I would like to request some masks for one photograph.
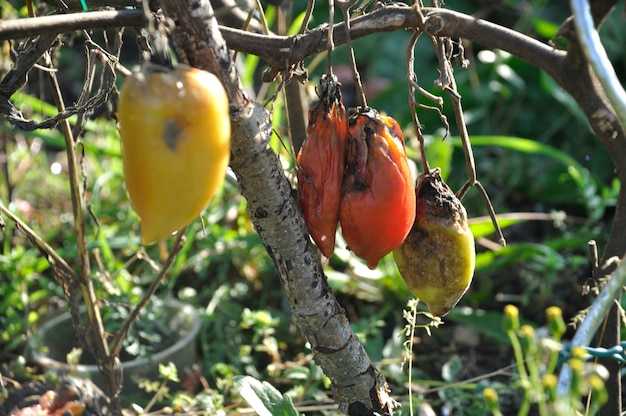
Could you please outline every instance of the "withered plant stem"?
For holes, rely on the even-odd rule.
[[[91,277],[90,263],[85,234],[85,222],[83,210],[83,198],[81,189],[80,170],[76,153],[76,143],[68,118],[60,121],[60,128],[64,136],[68,165],[70,189],[72,203],[79,267],[77,283],[81,292],[87,316],[88,324],[85,340],[82,336],[81,341],[94,355],[103,374],[113,413],[122,415],[122,407],[119,395],[119,381],[117,376],[116,361],[110,355],[98,302]],[[59,112],[66,111],[58,80],[55,71],[47,71],[55,103]],[[74,297],[68,294],[68,298],[77,334],[81,333],[79,326],[80,322],[77,315],[79,311]],[[52,61],[49,52],[45,52],[44,59],[47,67],[52,68]]]
[[[334,0],[342,11],[344,17],[344,21],[346,36],[346,44],[352,69],[357,96],[359,99],[359,104],[363,109],[368,107],[367,101],[357,65],[351,38],[350,27],[350,13],[349,9],[356,3],[356,0],[349,0],[344,1]]]
[[[424,139],[422,131],[422,126],[419,120],[416,109],[417,105],[415,98],[415,94],[418,87],[417,82],[417,77],[415,73],[414,66],[415,57],[414,52],[414,47],[422,32],[418,30],[414,32],[410,39],[409,44],[406,50],[407,72],[407,77],[409,89],[409,102],[413,123],[416,131],[416,135],[419,143],[422,167],[425,173],[430,173],[430,167],[426,156]]]

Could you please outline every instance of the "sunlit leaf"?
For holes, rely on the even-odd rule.
[[[281,394],[277,389],[267,382],[261,382],[249,376],[236,376],[235,383],[239,386],[241,395],[258,414],[260,416],[297,416],[298,414],[290,398]]]

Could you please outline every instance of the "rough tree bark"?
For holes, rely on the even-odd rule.
[[[247,211],[268,253],[276,265],[297,325],[309,342],[317,363],[332,381],[335,395],[341,411],[354,415],[390,414],[397,406],[396,402],[389,398],[384,377],[373,366],[362,345],[352,331],[344,310],[335,299],[328,285],[317,253],[308,236],[305,224],[279,159],[268,145],[271,134],[271,116],[264,107],[249,100],[244,93],[228,50],[222,38],[208,0],[194,0],[187,2],[176,0],[162,0],[166,13],[175,23],[172,34],[175,42],[189,64],[216,73],[225,86],[231,103],[232,136],[231,166],[237,176],[241,193],[247,200]]]

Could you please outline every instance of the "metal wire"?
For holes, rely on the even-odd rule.
[[[582,358],[591,359],[595,357],[600,358],[610,358],[621,363],[626,363],[626,340],[620,344],[609,348],[599,347],[595,347],[579,346],[577,347],[582,348],[587,352],[587,356]],[[561,359],[566,360],[572,357],[571,351],[572,345],[567,345],[561,353]]]
[[[621,122],[622,126],[626,126],[626,92],[623,88],[618,78],[603,46],[593,21],[588,0],[571,0],[571,6],[574,16],[574,21],[579,41],[583,50]]]
[[[598,328],[602,322],[604,317],[612,306],[617,296],[623,289],[624,284],[626,284],[626,261],[621,261],[618,267],[612,274],[608,282],[594,302],[591,306],[585,318],[579,327],[570,345],[587,348]],[[565,394],[569,389],[571,384],[572,372],[571,368],[566,363],[562,368],[560,373],[557,394]]]

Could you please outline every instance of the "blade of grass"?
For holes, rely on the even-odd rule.
[[[581,189],[591,185],[596,185],[596,181],[586,168],[575,159],[568,154],[552,146],[529,139],[517,137],[501,136],[472,136],[471,141],[473,146],[493,146],[533,155],[539,155],[551,158],[567,166],[567,171]],[[454,138],[454,146],[461,147],[462,144],[459,138]]]

